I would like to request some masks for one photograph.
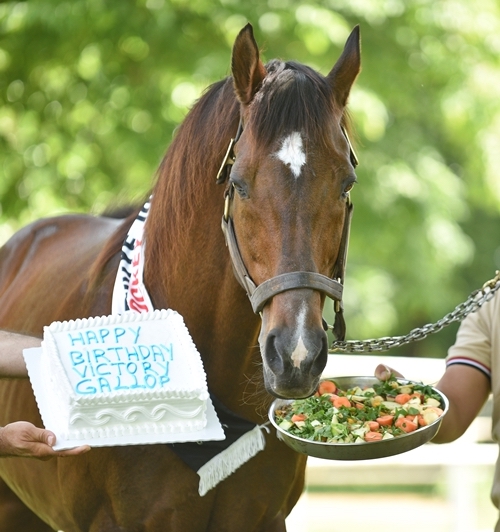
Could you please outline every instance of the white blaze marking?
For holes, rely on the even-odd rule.
[[[297,345],[294,350],[291,356],[293,363],[294,367],[300,368],[302,361],[306,359],[308,351],[302,339],[302,336],[300,336]]]
[[[305,303],[301,309],[298,316],[297,321],[297,329],[299,338],[298,339],[297,344],[293,352],[292,351],[291,359],[293,362],[294,367],[300,368],[301,364],[307,357],[308,351],[303,341],[302,337],[302,333],[304,330],[304,326],[306,311]]]
[[[302,138],[298,132],[294,132],[282,140],[281,149],[275,154],[284,164],[289,166],[296,179],[298,178],[301,172],[301,167],[306,163],[306,156],[304,152]]]

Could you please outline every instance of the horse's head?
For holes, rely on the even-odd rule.
[[[223,225],[238,279],[250,296],[254,310],[261,313],[262,325],[259,340],[263,363],[266,387],[272,395],[287,398],[307,397],[313,393],[327,360],[328,346],[322,318],[325,295],[341,300],[344,254],[350,210],[349,193],[356,179],[354,170],[355,158],[346,133],[345,107],[351,87],[360,69],[359,28],[353,30],[338,61],[326,78],[304,65],[274,60],[264,67],[249,24],[239,34],[233,47],[232,68],[234,88],[240,104],[240,129],[234,147],[230,148],[229,161],[232,165],[227,189],[226,208]]]

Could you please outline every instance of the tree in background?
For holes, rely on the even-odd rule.
[[[363,71],[351,95],[350,108],[357,134],[358,184],[352,195],[355,205],[346,281],[345,300],[349,339],[406,334],[410,329],[439,319],[500,268],[500,245],[496,238],[499,225],[500,181],[496,176],[500,134],[500,30],[500,14],[497,2],[448,0],[325,0],[318,2],[271,0],[255,5],[239,0],[139,0],[122,3],[102,0],[35,0],[0,3],[0,243],[22,225],[38,217],[69,211],[100,212],[109,205],[142,200],[150,188],[158,164],[184,114],[207,85],[229,74],[230,49],[236,33],[250,20],[265,58],[295,59],[327,73],[354,24],[360,24],[363,44]],[[457,330],[453,326],[423,342],[404,347],[394,353],[443,357]]]

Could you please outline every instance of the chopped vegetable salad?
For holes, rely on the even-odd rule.
[[[428,385],[399,381],[394,376],[389,379],[367,388],[355,387],[344,391],[339,389],[333,379],[321,381],[316,394],[306,399],[297,400],[275,411],[276,422],[279,427],[292,435],[313,441],[332,443],[361,443],[385,440],[409,433],[435,422],[443,413],[441,406],[441,397]]]

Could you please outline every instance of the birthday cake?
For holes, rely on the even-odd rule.
[[[206,412],[208,397],[206,378],[201,359],[180,314],[171,310],[157,310],[149,313],[126,312],[122,315],[117,315],[53,323],[45,328],[40,363],[44,392],[50,410],[57,413],[57,426],[51,427],[60,436],[67,439],[84,439],[140,434],[184,433],[202,430],[207,424]]]

